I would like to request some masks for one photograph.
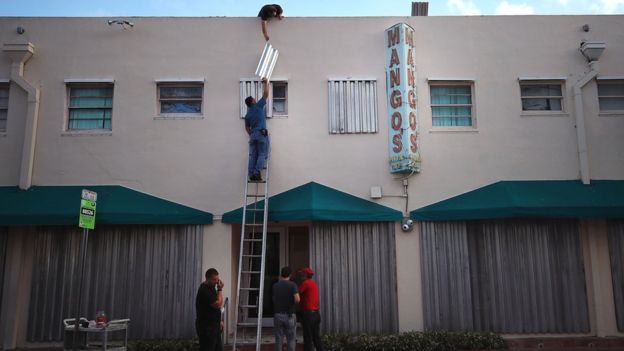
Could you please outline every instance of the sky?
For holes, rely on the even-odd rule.
[[[267,0],[101,0],[0,0],[0,16],[96,16],[103,17],[126,16],[226,16],[230,17],[249,16],[256,16],[259,9]],[[431,0],[429,4],[429,16],[480,15],[530,15],[595,14],[624,14],[624,0]],[[308,16],[409,16],[411,12],[411,0],[282,0],[278,3],[283,7],[285,16],[297,17]]]

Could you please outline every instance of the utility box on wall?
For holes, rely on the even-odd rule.
[[[386,79],[389,132],[389,164],[391,173],[420,172],[421,159],[419,151],[416,80],[415,55],[413,40],[414,29],[405,23],[399,23],[386,30],[385,36],[386,54]]]

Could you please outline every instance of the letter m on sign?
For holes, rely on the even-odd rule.
[[[398,25],[393,28],[387,31],[388,37],[388,48],[398,44],[400,41],[400,25],[399,27]]]

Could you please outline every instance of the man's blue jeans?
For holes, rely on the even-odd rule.
[[[260,172],[264,167],[266,159],[268,155],[269,145],[269,137],[261,134],[260,131],[253,131],[250,136],[249,143],[249,151],[248,172],[248,176],[251,176],[255,174],[260,174]]]
[[[282,351],[282,343],[285,335],[287,342],[287,351],[295,351],[296,343],[296,318],[295,314],[275,313],[274,316],[275,345],[275,351]]]

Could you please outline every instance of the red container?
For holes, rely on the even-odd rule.
[[[107,322],[107,318],[105,313],[103,312],[105,311],[98,311],[95,318],[96,326],[101,327],[105,326]]]

